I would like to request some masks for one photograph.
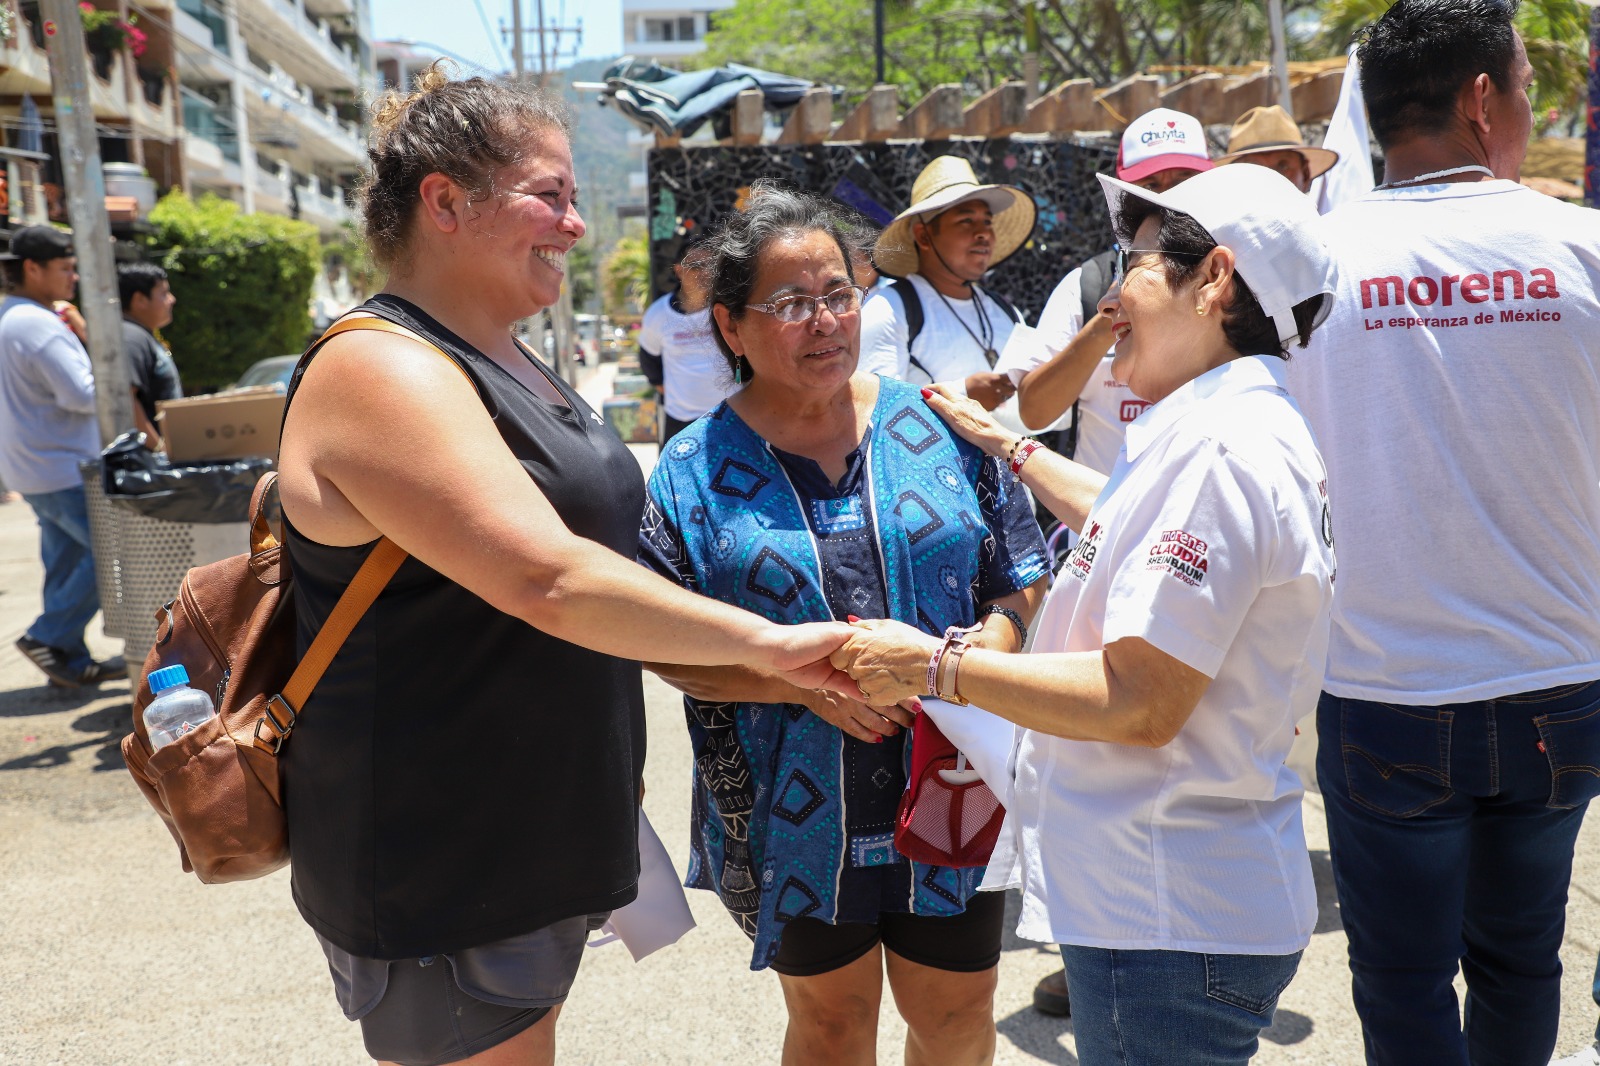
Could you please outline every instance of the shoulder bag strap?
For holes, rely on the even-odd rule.
[[[281,692],[268,699],[263,718],[256,725],[254,746],[277,754],[292,731],[301,708],[352,631],[409,555],[386,536],[381,537],[337,602]],[[347,318],[333,324],[313,346],[313,350],[338,333],[366,329],[403,335],[424,345],[446,358],[478,391],[475,383],[452,358],[412,330],[378,317]],[[264,479],[257,491],[257,504],[270,484]]]

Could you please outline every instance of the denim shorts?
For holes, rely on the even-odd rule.
[[[416,959],[385,961],[352,955],[318,936],[330,966],[337,998],[348,1019],[361,1021],[365,1046],[372,1059],[408,1066],[437,1066],[460,1061],[508,1040],[539,1022],[568,997],[590,932],[604,924],[610,912],[567,919],[522,935],[455,952]]]

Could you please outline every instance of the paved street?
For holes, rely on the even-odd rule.
[[[363,1062],[359,1032],[339,1014],[319,949],[290,902],[287,872],[237,886],[204,886],[180,871],[175,848],[122,767],[117,743],[130,726],[127,684],[73,694],[52,689],[10,645],[38,610],[40,572],[32,513],[21,503],[0,506],[0,972],[0,1061],[15,1066],[46,1064],[329,1064]],[[587,961],[559,1025],[561,1059],[569,1063],[776,1063],[784,1016],[775,976],[748,972],[749,945],[709,893],[690,895],[700,927],[677,946],[635,965],[620,945],[596,949]],[[1304,813],[1322,901],[1318,930],[1256,1061],[1264,1065],[1359,1063],[1359,1037],[1349,1001],[1339,911],[1332,896],[1319,796],[1308,794]],[[1056,965],[1053,951],[1010,938],[1000,969],[998,1063],[1075,1063],[1071,1022],[1037,1016],[1028,1005],[1033,982]],[[672,691],[653,679],[646,682],[650,725],[647,810],[681,868],[687,844],[689,754],[680,705]],[[1587,989],[1600,933],[1600,835],[1591,823],[1580,842],[1564,963],[1562,1050],[1580,1047],[1596,1020]],[[880,1061],[897,1063],[904,1030],[886,1005],[880,1039]],[[95,634],[96,653],[112,654],[118,647]]]

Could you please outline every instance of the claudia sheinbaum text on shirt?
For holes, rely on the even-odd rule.
[[[1290,389],[1304,409],[1327,461],[1340,564],[1325,689],[1339,697],[1407,705],[1465,702],[1591,680],[1600,675],[1600,305],[1600,214],[1543,196],[1508,180],[1375,191],[1323,218],[1323,234],[1339,266],[1338,290],[1329,320],[1290,362]]]

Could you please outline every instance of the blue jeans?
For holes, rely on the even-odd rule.
[[[1322,696],[1318,711],[1318,776],[1326,807],[1333,870],[1348,939],[1354,1003],[1363,1026],[1367,1062],[1373,1066],[1547,1066],[1557,1036],[1561,945],[1575,840],[1588,802],[1600,789],[1600,686],[1600,680],[1483,701],[1433,707],[1399,706]],[[1459,965],[1468,990],[1463,1023],[1452,982]]]
[[[72,670],[81,670],[91,661],[84,637],[86,627],[100,607],[84,488],[79,486],[48,493],[23,495],[37,516],[40,529],[40,552],[44,569],[43,612],[27,630],[26,636],[65,652]]]
[[[1125,950],[1063,945],[1061,951],[1071,997],[1077,1056],[1082,1066],[1242,1066],[1256,1054],[1259,1032],[1271,1025],[1278,997],[1295,975],[1301,955],[1236,955],[1157,950]]]

